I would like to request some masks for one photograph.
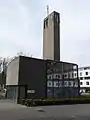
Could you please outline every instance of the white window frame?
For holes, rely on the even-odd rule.
[[[52,81],[47,81],[47,87],[52,87],[53,85]],[[51,83],[49,84],[49,83]],[[51,85],[50,85],[51,84]]]
[[[68,81],[64,81],[64,86],[64,87],[68,87],[68,86]],[[65,85],[66,82],[67,84]]]
[[[54,87],[59,87],[59,83],[58,81],[54,81]],[[58,85],[55,84],[57,84],[58,82]]]

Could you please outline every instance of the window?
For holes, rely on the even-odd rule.
[[[76,77],[77,75],[75,72],[74,76]]]
[[[83,77],[80,77],[80,80],[83,80]]]
[[[70,73],[68,73],[68,77],[70,78]]]
[[[87,70],[87,68],[84,68],[84,70]]]
[[[74,74],[72,72],[72,78]]]
[[[46,19],[46,27],[48,27],[48,19]]]
[[[80,76],[82,76],[82,72],[80,72]]]
[[[57,88],[58,87],[58,83],[56,83]]]
[[[86,72],[86,75],[88,75],[88,72]]]
[[[71,86],[71,82],[68,82],[69,86]]]
[[[55,14],[55,20],[57,18],[57,14]]]
[[[68,85],[67,81],[64,81],[64,86],[67,87]]]
[[[51,79],[52,79],[52,78],[51,74],[48,78]]]
[[[45,28],[45,20],[44,22],[44,30]]]
[[[78,87],[78,82],[75,82],[75,87]]]
[[[57,24],[59,22],[59,18],[57,14]]]
[[[76,64],[75,66],[74,64],[73,69],[76,70],[77,68]]]
[[[52,82],[50,81],[48,81],[47,84],[48,87],[52,87]]]
[[[51,76],[49,76],[49,79],[51,79]]]
[[[51,75],[47,75],[47,79],[52,79],[52,76]]]
[[[49,81],[49,86],[51,86],[51,83]]]
[[[66,72],[64,75],[64,78],[67,78],[68,76]]]
[[[54,81],[54,87],[58,87],[59,83],[58,85],[58,82]]]
[[[58,78],[58,75],[56,75],[56,78]]]
[[[87,80],[90,79],[90,77],[86,77],[83,79]]]
[[[44,30],[47,26],[48,28],[48,17],[44,22]]]
[[[67,77],[67,74],[64,74],[64,77]]]
[[[58,75],[58,78],[60,78],[60,75]]]
[[[86,82],[86,85],[89,85],[89,82]]]
[[[59,81],[59,87],[62,87],[62,83],[63,82]]]
[[[84,70],[86,70],[90,69],[90,67],[85,67]]]
[[[81,85],[84,83],[80,82],[80,86]]]
[[[75,86],[75,80],[73,83],[73,86]]]

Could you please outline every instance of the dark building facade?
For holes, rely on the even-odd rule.
[[[15,59],[8,65],[7,72],[6,87],[7,85],[7,97],[8,99],[12,99],[16,102],[18,102],[18,100],[26,97],[32,98],[30,97],[37,98],[42,98],[46,97],[45,90],[46,92],[46,86],[45,88],[46,83],[44,82],[46,82],[45,77],[46,79],[46,65],[45,61],[37,59],[30,58],[28,57],[21,56]],[[34,92],[34,93],[31,92],[35,91]]]
[[[78,66],[75,64],[63,62],[52,61],[48,61],[47,66],[47,97],[50,98],[70,98],[77,97],[79,94],[79,86],[78,71]]]
[[[10,63],[9,64],[7,70],[7,77],[6,81],[7,91],[7,98],[10,99],[15,102],[18,103],[20,99],[27,98],[64,98],[77,97],[79,94],[79,90],[78,71],[78,66],[75,64],[70,63],[60,62],[49,60],[43,60],[21,56],[16,58]]]

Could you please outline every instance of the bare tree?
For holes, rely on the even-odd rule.
[[[2,58],[0,56],[0,74],[2,71]]]
[[[32,57],[33,55],[28,54],[30,53],[21,52],[23,51],[19,52],[18,52],[16,56],[23,56]]]
[[[0,81],[1,87],[4,83],[5,86],[6,82],[6,73],[8,64],[10,60],[10,58],[8,57],[6,58],[0,57],[0,75],[1,75],[0,79],[1,77]]]

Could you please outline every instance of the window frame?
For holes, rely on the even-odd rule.
[[[86,85],[89,85],[90,85],[88,81],[87,80]],[[89,84],[87,84],[87,83],[88,83]]]
[[[88,72],[85,72],[85,75],[88,75]]]

